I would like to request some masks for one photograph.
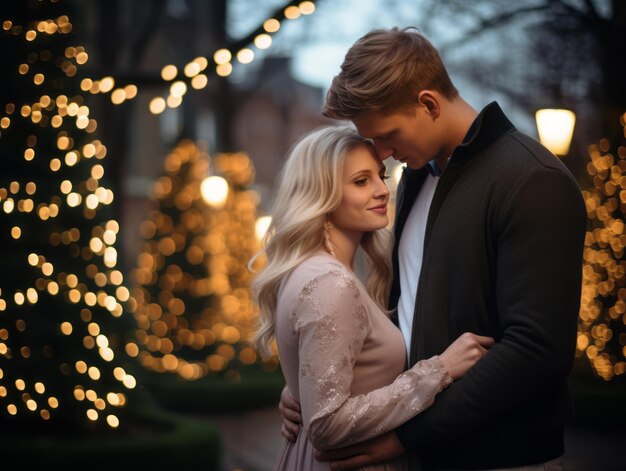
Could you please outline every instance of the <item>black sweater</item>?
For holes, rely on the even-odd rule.
[[[463,143],[456,148],[436,188],[427,221],[423,262],[416,299],[409,364],[440,353],[464,331],[495,337],[497,343],[464,377],[454,383],[437,397],[433,406],[395,431],[407,450],[418,454],[425,469],[484,469],[525,465],[550,460],[563,454],[563,426],[572,412],[566,380],[573,363],[581,289],[582,253],[586,224],[586,212],[581,193],[573,177],[563,164],[537,141],[516,130],[496,103],[491,103],[477,117]],[[407,216],[427,171],[406,169],[402,178],[396,223],[396,245],[394,249],[394,283],[389,307],[396,308],[399,295],[397,245]]]

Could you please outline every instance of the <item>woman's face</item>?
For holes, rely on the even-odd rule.
[[[375,155],[372,149],[364,145],[358,145],[350,150],[346,155],[342,176],[342,199],[338,208],[331,213],[331,221],[335,227],[343,231],[354,232],[367,232],[377,230],[386,227],[389,221],[387,214],[387,203],[389,196],[389,191],[385,182],[385,168]]]

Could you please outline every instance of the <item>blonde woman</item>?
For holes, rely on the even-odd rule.
[[[256,339],[259,351],[271,356],[270,344],[275,337],[287,388],[301,406],[303,425],[294,442],[285,440],[276,463],[276,470],[330,470],[329,463],[315,460],[315,452],[353,444],[389,431],[426,409],[446,386],[461,376],[481,358],[494,340],[465,332],[440,355],[423,360],[405,372],[407,353],[402,334],[384,310],[391,277],[387,207],[389,191],[385,183],[385,168],[377,158],[372,144],[350,128],[329,126],[312,131],[296,144],[286,161],[279,181],[271,223],[265,241],[266,266],[255,279],[254,288],[260,310],[260,324]],[[370,268],[366,288],[354,272],[355,258],[360,248]],[[406,456],[400,456],[392,461],[368,467],[372,470],[408,470]]]

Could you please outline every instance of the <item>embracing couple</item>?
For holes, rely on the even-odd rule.
[[[280,403],[285,441],[276,462],[276,470],[301,471],[339,469],[398,470],[523,470],[563,469],[564,426],[571,414],[567,383],[575,349],[586,216],[582,196],[569,170],[541,144],[517,130],[494,101],[478,113],[461,97],[451,81],[436,49],[414,28],[373,29],[350,48],[326,98],[324,116],[352,122],[353,126],[326,126],[308,133],[293,147],[282,169],[264,250],[267,263],[255,279],[254,290],[260,310],[260,324],[255,341],[259,349],[269,355],[275,338],[286,383]],[[406,164],[399,186],[393,234],[386,230],[388,193],[383,162],[388,156]],[[355,261],[363,256],[368,278],[355,275]]]

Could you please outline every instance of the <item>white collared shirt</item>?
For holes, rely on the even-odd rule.
[[[440,177],[429,173],[426,178],[408,215],[400,238],[398,250],[399,268],[399,277],[401,293],[398,303],[398,317],[399,325],[407,347],[407,357],[410,353],[411,336],[418,282],[422,266],[425,232],[428,215],[437,184]]]

